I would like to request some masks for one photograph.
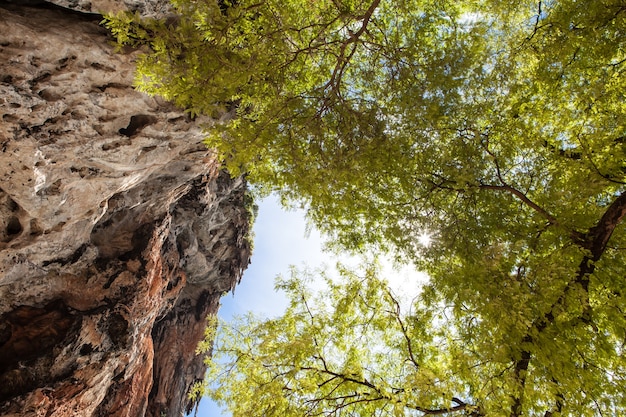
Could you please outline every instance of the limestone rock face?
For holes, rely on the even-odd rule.
[[[19,4],[24,5],[49,7],[51,5],[55,5],[66,9],[75,11],[86,14],[93,14],[116,13],[122,11],[126,11],[137,12],[144,17],[151,18],[162,18],[168,16],[172,11],[170,0],[1,0],[7,3]]]
[[[177,416],[192,406],[185,396],[193,383],[203,377],[205,367],[194,349],[203,336],[207,315],[217,312],[220,296],[234,288],[249,262],[250,247],[247,239],[249,224],[244,181],[220,172],[217,163],[203,144],[200,125],[164,101],[143,95],[132,89],[134,52],[117,55],[105,30],[98,25],[99,18],[56,8],[27,7],[0,1],[0,416]],[[71,1],[80,12],[88,2]],[[145,9],[162,7],[156,2]]]

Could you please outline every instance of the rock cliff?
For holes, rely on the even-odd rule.
[[[166,102],[140,94],[132,89],[133,63],[137,52],[116,53],[95,12],[123,6],[154,15],[165,11],[164,2],[65,1],[52,8],[31,1],[33,7],[0,1],[0,273],[0,416],[178,416],[193,406],[185,395],[192,384],[202,378],[205,368],[194,349],[203,336],[207,315],[217,312],[220,296],[234,288],[249,262],[250,246],[247,239],[249,222],[244,180],[228,178],[204,146],[199,124]]]

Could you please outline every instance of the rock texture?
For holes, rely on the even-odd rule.
[[[0,416],[179,416],[192,406],[185,396],[192,384],[202,378],[205,368],[194,349],[203,336],[207,315],[216,312],[221,295],[233,289],[249,262],[250,248],[247,238],[249,223],[244,181],[220,172],[211,154],[203,145],[200,126],[168,103],[140,94],[131,88],[136,51],[116,55],[105,30],[98,25],[99,17],[50,8],[20,6],[4,1],[0,7]],[[80,11],[102,10],[95,2],[69,1]],[[161,1],[154,6],[139,5],[145,10],[159,8]]]

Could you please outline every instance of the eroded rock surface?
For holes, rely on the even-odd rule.
[[[67,13],[60,9],[34,8],[3,2],[0,11],[0,416],[175,416],[191,406],[185,395],[192,384],[202,378],[205,367],[194,349],[202,338],[207,314],[216,313],[221,295],[235,286],[249,262],[250,248],[247,239],[249,223],[244,183],[220,172],[211,154],[204,147],[198,121],[193,121],[165,101],[145,96],[132,89],[134,52],[116,54],[105,31],[93,16]],[[78,10],[94,3],[77,1]]]

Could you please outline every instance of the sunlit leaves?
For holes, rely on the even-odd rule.
[[[586,328],[573,325],[564,316],[549,331],[533,335],[535,342],[525,338],[517,345],[515,333],[531,325],[500,310],[501,326],[481,326],[483,319],[478,312],[455,313],[429,297],[427,289],[408,306],[401,304],[382,278],[376,265],[368,265],[358,274],[340,268],[341,278],[327,281],[326,290],[315,292],[307,285],[313,277],[310,273],[294,271],[289,279],[279,280],[277,286],[287,292],[290,302],[288,310],[279,318],[260,320],[249,315],[234,323],[221,323],[207,381],[206,393],[232,411],[233,415],[260,416],[342,415],[363,416],[404,416],[438,414],[495,416],[508,415],[517,397],[523,398],[524,415],[539,415],[560,410],[563,415],[594,415],[623,409],[624,360],[614,352],[615,340]],[[526,380],[522,386],[514,363],[530,350],[534,359],[525,372]],[[503,338],[502,331],[512,332],[510,343],[495,343]]]
[[[223,323],[217,339],[208,384],[217,388],[208,391],[211,396],[229,406],[235,415],[263,416],[342,415],[380,416],[412,415],[420,410],[444,410],[452,405],[451,389],[459,387],[438,364],[444,353],[433,344],[438,331],[430,327],[429,312],[419,307],[411,312],[403,311],[384,281],[379,278],[376,266],[370,265],[359,276],[340,267],[341,279],[337,281],[327,279],[328,289],[322,293],[312,294],[304,280],[295,273],[290,279],[278,281],[277,286],[286,291],[291,302],[285,314],[276,319],[260,321],[248,316],[235,325]]]

